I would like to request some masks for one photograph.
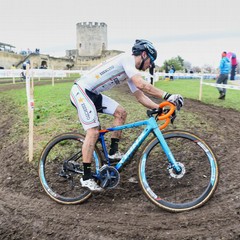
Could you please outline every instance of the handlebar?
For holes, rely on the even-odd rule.
[[[175,109],[176,109],[175,105],[167,101],[166,101],[159,104],[159,108],[157,109],[148,110],[147,113],[148,116],[150,117],[155,114],[157,114],[156,119],[157,120],[165,120],[165,121],[160,127],[159,125],[160,130],[164,129],[170,122],[170,119],[174,113]],[[168,108],[167,111],[163,108],[167,107]]]
[[[159,104],[159,108],[162,109],[163,113],[158,117],[158,120],[163,120],[171,117],[174,112],[176,108],[174,104],[171,103],[166,101],[167,102],[161,102],[163,103]],[[168,112],[166,113],[164,113],[163,108],[165,107],[168,106],[170,108]]]

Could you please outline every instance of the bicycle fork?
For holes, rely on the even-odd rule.
[[[182,168],[179,164],[175,159],[162,133],[158,127],[157,128],[153,128],[155,129],[153,130],[156,136],[157,137],[162,148],[167,157],[170,164],[170,167],[171,169],[172,167],[176,174],[180,174],[182,172]]]

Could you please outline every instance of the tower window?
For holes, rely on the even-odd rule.
[[[106,48],[105,43],[102,43],[102,50],[106,50]]]

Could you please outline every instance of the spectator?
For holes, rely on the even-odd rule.
[[[165,73],[169,73],[169,66],[167,64],[165,67]],[[169,80],[169,76],[167,75],[165,75],[165,80]]]
[[[222,84],[226,85],[228,80],[228,75],[230,71],[231,67],[230,60],[226,57],[227,53],[224,51],[222,54],[222,58],[220,62],[219,71],[219,75],[216,82],[218,84]],[[224,100],[226,95],[226,88],[223,88],[217,87],[218,90],[220,95],[219,98],[219,99]]]
[[[26,70],[26,67],[28,63],[30,66],[30,60],[27,60],[23,62],[22,69],[25,70]]]
[[[173,65],[171,65],[169,72],[171,74],[175,73],[175,69]],[[173,75],[170,75],[170,80],[174,80],[174,79]]]
[[[238,65],[237,61],[236,54],[232,53],[231,64],[231,73],[230,80],[235,80],[236,71],[237,63]]]
[[[47,69],[47,65],[46,64],[42,64],[40,67],[40,69]]]
[[[23,62],[22,67],[23,70],[26,70],[26,67],[28,63],[30,66],[30,60],[25,60],[27,61]],[[24,80],[26,80],[26,76],[24,71],[21,72],[21,76],[22,80],[21,78],[22,82]]]

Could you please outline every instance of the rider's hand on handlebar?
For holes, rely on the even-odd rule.
[[[182,96],[178,94],[170,94],[166,92],[163,97],[166,100],[172,103],[176,106],[176,107],[179,112],[181,108],[184,104],[184,100]]]

